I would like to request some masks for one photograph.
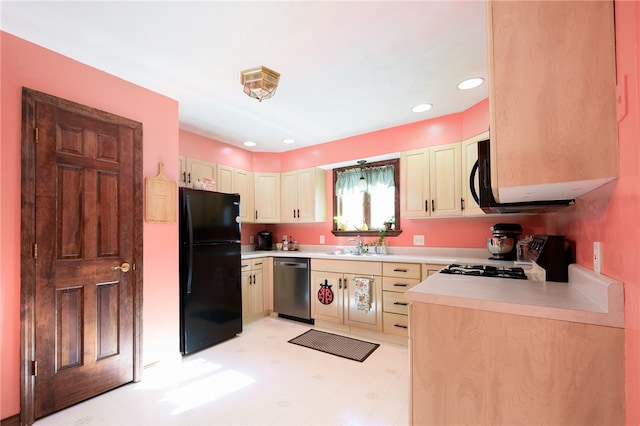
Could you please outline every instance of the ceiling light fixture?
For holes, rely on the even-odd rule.
[[[432,104],[421,104],[414,106],[412,109],[413,112],[422,112],[430,110],[433,106]]]
[[[245,146],[252,147],[257,145],[256,142],[252,141],[247,141],[243,143]]]
[[[479,86],[484,82],[484,78],[474,77],[476,78],[471,78],[463,81],[459,83],[457,87],[462,90],[466,90],[474,88]]]
[[[358,160],[357,162],[361,167],[361,177],[359,178],[358,187],[361,193],[362,192],[366,192],[367,187],[367,183],[365,178],[364,175],[364,165],[366,162],[366,160]]]
[[[256,98],[260,102],[265,99],[271,98],[275,93],[279,80],[280,74],[270,69],[263,66],[242,71],[241,72],[241,83],[244,87],[243,92],[252,98]]]
[[[295,139],[289,138],[287,138],[282,140],[282,143],[287,144],[291,144],[295,143]]]

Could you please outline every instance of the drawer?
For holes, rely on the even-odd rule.
[[[408,315],[408,306],[409,302],[404,299],[404,294],[395,292],[387,291],[383,291],[383,310],[385,313],[388,312],[405,315]]]
[[[408,324],[409,316],[404,315],[389,313],[384,312],[383,315],[383,332],[385,333],[408,337]]]
[[[406,278],[383,277],[383,290],[391,291],[400,292],[402,293],[416,285],[421,282],[420,279]]]
[[[412,263],[406,263],[385,262],[383,265],[383,276],[392,277],[411,278],[416,279],[420,279],[421,275],[421,265]]]

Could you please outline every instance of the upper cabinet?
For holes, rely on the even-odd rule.
[[[461,143],[455,143],[432,147],[429,154],[430,164],[429,170],[430,174],[431,216],[456,216],[462,214],[462,194],[461,147]]]
[[[281,174],[281,223],[300,222],[320,222],[326,220],[326,171],[319,168],[309,168]]]
[[[236,193],[240,194],[240,216],[241,222],[246,223],[254,222],[254,207],[253,174],[254,173],[220,164],[217,167],[217,191],[228,193]]]
[[[612,1],[568,2],[535,1],[529,2],[489,1],[487,8],[491,130],[491,173],[494,196],[500,203],[525,201],[575,198],[617,177],[617,135],[614,18]]]
[[[280,173],[272,173],[254,172],[255,180],[255,205],[254,222],[259,223],[280,223],[280,189]]]
[[[194,158],[182,156],[179,156],[179,164],[180,176],[179,184],[182,186],[193,188],[196,182],[202,182],[203,184],[208,181],[212,182],[216,182],[216,164],[211,162]]]
[[[402,152],[400,161],[401,179],[401,192],[400,196],[401,208],[401,214],[403,218],[418,218],[444,216],[460,216],[462,212],[462,192],[463,172],[461,168],[461,143],[449,144]]]
[[[430,191],[429,180],[429,148],[425,148],[402,152],[400,161],[401,181],[400,189],[401,213],[401,218],[415,218],[428,217],[430,212],[429,207]]]

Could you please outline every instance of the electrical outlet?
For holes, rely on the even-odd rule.
[[[413,238],[413,245],[418,246],[424,246],[425,242],[424,235],[414,235]]]
[[[321,244],[325,244],[325,237],[324,235],[320,235],[319,239],[319,243]]]
[[[250,236],[250,244],[254,244],[254,236]]]
[[[601,273],[601,258],[602,254],[601,249],[601,243],[599,242],[594,242],[593,253],[593,257],[594,271],[597,273]]]

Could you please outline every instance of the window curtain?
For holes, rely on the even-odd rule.
[[[390,164],[389,165],[365,168],[353,168],[337,172],[336,187],[336,196],[342,196],[361,192],[359,184],[361,176],[364,176],[367,186],[367,191],[373,191],[377,189],[384,188],[395,187],[394,174],[394,165]]]

